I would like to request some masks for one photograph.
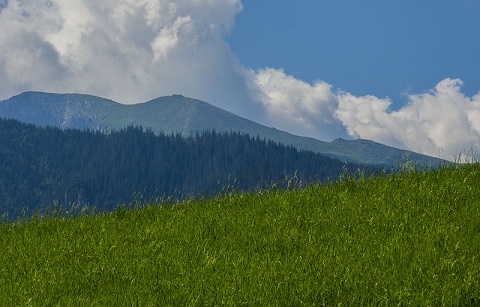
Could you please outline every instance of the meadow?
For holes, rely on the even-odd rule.
[[[480,165],[473,163],[434,170],[406,169],[397,173],[364,177],[344,176],[338,183],[316,184],[285,190],[272,188],[254,193],[227,192],[214,198],[159,204],[125,206],[112,212],[70,216],[58,213],[47,216],[36,216],[13,222],[4,221],[0,226],[0,306],[194,306],[211,305],[351,306],[480,306]]]

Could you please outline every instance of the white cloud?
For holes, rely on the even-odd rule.
[[[82,92],[110,98],[125,103],[136,103],[160,96],[177,93],[205,100],[244,116],[254,107],[244,79],[243,69],[222,37],[232,28],[236,14],[242,10],[241,0],[79,0],[64,1],[56,0],[11,0],[0,12],[0,65],[0,97],[4,99],[26,90],[35,90],[55,92]]]
[[[63,1],[54,4],[52,3],[51,7],[43,10],[51,10],[57,17],[55,27],[42,34],[46,42],[49,42],[56,49],[60,56],[62,58],[68,61],[70,57],[73,57],[74,62],[80,62],[85,65],[85,59],[74,58],[82,48],[82,41],[83,37],[88,37],[94,29],[95,21],[85,4],[81,1],[76,0],[72,0],[67,2]]]
[[[281,129],[326,140],[347,135],[351,138],[360,138],[372,140],[395,147],[453,160],[465,152],[480,153],[480,93],[473,97],[467,97],[461,91],[462,81],[458,79],[444,79],[433,89],[425,93],[408,95],[408,104],[398,110],[389,110],[393,102],[387,98],[383,99],[372,96],[356,96],[344,91],[333,91],[332,86],[322,81],[309,84],[286,74],[283,70],[269,69],[263,69],[251,73],[257,99],[263,104],[272,122]]]
[[[276,126],[296,134],[318,138],[324,140],[331,140],[335,138],[347,136],[345,129],[335,115],[335,111],[338,107],[338,99],[332,91],[332,86],[322,81],[318,81],[312,85],[288,75],[282,70],[268,68],[262,69],[257,72],[250,72],[251,77],[256,88],[255,92],[257,100],[261,102],[264,106],[271,122]]]
[[[174,50],[178,46],[180,30],[187,34],[192,30],[192,20],[190,16],[184,17],[178,17],[174,22],[172,26],[163,28],[160,33],[151,44],[154,55],[154,62],[167,59],[167,56],[169,52]]]
[[[419,94],[412,94],[408,95],[409,103],[397,111],[388,112],[388,108],[391,102],[373,97],[355,97],[347,93],[341,93],[339,97],[340,105],[337,114],[352,136],[373,139],[389,145],[406,148],[418,152],[451,159],[466,151],[480,152],[480,131],[479,127],[480,101],[480,94],[471,98],[465,96],[461,91],[462,82],[458,79],[444,79],[433,89],[425,93]],[[365,120],[366,113],[371,113],[366,117],[370,120]]]

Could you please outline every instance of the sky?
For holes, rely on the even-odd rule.
[[[82,93],[96,95],[127,104],[140,103],[160,96],[179,94],[200,99],[239,115],[282,130],[327,141],[337,138],[353,139],[360,138],[451,160],[464,153],[480,152],[480,0],[394,0],[388,1],[326,0],[107,0],[0,0],[0,100],[30,90],[63,93]]]

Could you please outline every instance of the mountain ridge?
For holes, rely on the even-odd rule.
[[[176,95],[159,97],[142,103],[126,105],[108,99],[86,94],[64,94],[37,92],[30,91],[22,93],[0,102],[0,117],[11,118],[41,126],[53,126],[63,128],[90,129],[103,131],[116,130],[132,125],[148,128],[157,133],[180,133],[185,136],[200,134],[208,130],[214,130],[220,132],[239,132],[293,146],[300,150],[308,150],[349,162],[395,167],[403,163],[407,160],[416,162],[422,167],[429,165],[436,166],[445,162],[444,160],[392,147],[368,140],[348,140],[338,139],[331,142],[327,142],[307,137],[298,136],[273,128],[262,125],[197,99]]]

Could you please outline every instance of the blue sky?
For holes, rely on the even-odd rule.
[[[327,141],[337,138],[368,139],[392,146],[453,160],[463,152],[480,152],[480,1],[476,0],[383,0],[360,1],[356,0],[211,0],[207,1],[191,0],[0,0],[0,99],[6,99],[23,91],[68,92],[92,94],[128,104],[139,103],[161,96],[179,94],[203,100],[236,114],[288,132]]]
[[[254,68],[270,67],[283,68],[285,72],[310,83],[320,79],[355,95],[374,95],[382,98],[388,96],[393,100],[395,108],[405,103],[404,91],[418,93],[432,88],[444,78],[459,78],[464,81],[463,91],[468,95],[474,95],[480,87],[480,0],[420,0],[416,1],[302,0],[298,1],[284,0],[271,1],[261,0],[243,0],[244,10],[236,18],[235,26],[227,40],[242,64]]]

